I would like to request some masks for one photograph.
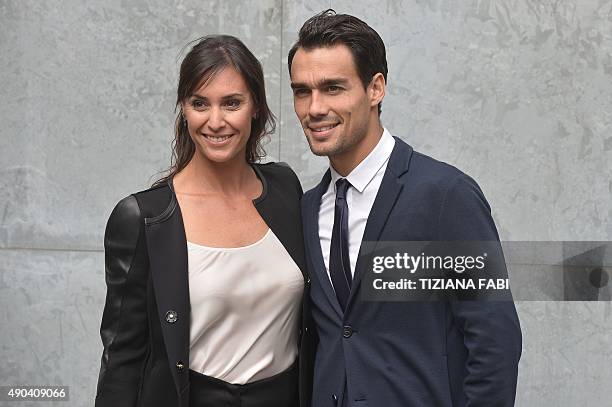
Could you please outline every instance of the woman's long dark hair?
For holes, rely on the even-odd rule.
[[[246,161],[250,163],[256,162],[265,156],[261,143],[263,137],[273,133],[275,129],[275,119],[267,104],[263,72],[260,62],[238,38],[227,35],[213,35],[200,38],[184,58],[181,64],[177,95],[176,108],[178,112],[175,122],[175,136],[172,145],[172,152],[171,165],[166,175],[153,184],[158,185],[165,182],[184,169],[191,159],[195,151],[195,145],[189,134],[187,125],[181,107],[182,102],[192,96],[194,92],[221,70],[227,67],[235,68],[243,77],[251,94],[256,111],[256,115],[251,124],[251,132],[246,147]]]

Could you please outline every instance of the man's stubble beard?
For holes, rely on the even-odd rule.
[[[329,158],[335,156],[340,155],[348,151],[353,147],[359,143],[364,137],[365,139],[365,134],[358,135],[353,137],[348,137],[346,134],[336,138],[335,142],[336,143],[329,147],[324,147],[320,149],[316,149],[313,144],[309,136],[306,135],[307,141],[309,145],[311,151],[314,155],[319,156],[325,156]]]
[[[318,149],[314,146],[309,137],[307,137],[307,140],[309,144],[310,149],[313,154],[317,156],[321,156],[330,157],[336,155],[340,153],[344,150],[341,145],[337,145],[337,144],[327,148],[323,147],[323,148]]]

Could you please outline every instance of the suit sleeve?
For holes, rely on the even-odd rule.
[[[464,335],[464,344],[468,352],[466,365],[467,373],[463,390],[469,407],[484,406],[514,406],[519,361],[521,353],[522,339],[520,325],[514,304],[510,297],[510,301],[451,301],[450,306],[452,316]],[[450,241],[479,241],[498,242],[499,238],[491,214],[490,208],[482,192],[476,183],[464,173],[454,179],[449,186],[440,214],[438,225],[439,240]]]
[[[106,227],[104,242],[105,250],[105,275],[107,291],[100,332],[104,349],[102,355],[95,407],[107,407],[135,406],[137,402],[141,376],[147,355],[147,345],[148,331],[146,305],[147,279],[146,270],[138,259],[144,257],[138,250],[144,232],[138,204],[134,196],[129,196],[118,203],[111,214]]]

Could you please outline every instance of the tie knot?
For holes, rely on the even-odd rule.
[[[345,178],[341,178],[336,181],[336,199],[346,199],[346,194],[348,189],[351,185],[349,181]]]

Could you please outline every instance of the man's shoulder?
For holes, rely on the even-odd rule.
[[[399,176],[410,178],[413,182],[416,176],[421,182],[442,183],[447,182],[461,176],[466,176],[466,174],[456,167],[445,162],[434,158],[415,149],[410,145],[398,137],[394,137],[395,141],[395,146],[391,155],[387,168],[392,170]]]
[[[450,178],[454,178],[460,175],[465,175],[465,173],[456,167],[443,161],[441,161],[430,156],[415,150],[413,153],[410,169],[424,174],[422,175],[428,175],[434,180],[442,180]]]
[[[445,162],[440,161],[422,153],[415,151],[410,164],[410,170],[405,182],[415,187],[412,191],[419,191],[423,192],[430,198],[436,197],[447,204],[451,203],[455,204],[459,203],[474,202],[483,203],[488,209],[488,204],[484,195],[479,185],[472,177],[456,167]]]
[[[447,163],[415,150],[413,150],[410,159],[410,163],[407,171],[402,178],[408,182],[423,185],[436,186],[434,187],[445,189],[461,180],[469,180],[470,183],[475,183],[471,177],[461,170],[453,165]]]

